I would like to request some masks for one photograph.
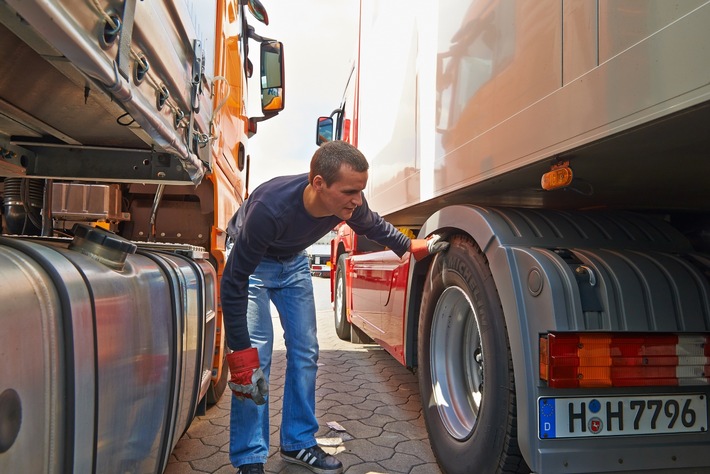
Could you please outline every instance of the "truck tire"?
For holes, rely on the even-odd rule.
[[[336,334],[342,340],[347,341],[351,341],[351,325],[347,319],[346,290],[345,267],[345,261],[346,255],[343,254],[338,257],[335,282],[334,301],[334,319]]]
[[[225,391],[230,374],[229,373],[228,365],[226,358],[227,351],[225,347],[222,363],[222,368],[220,376],[216,384],[210,384],[206,394],[206,400],[208,407],[217,404]]]
[[[425,421],[433,451],[442,470],[448,474],[489,473],[526,473],[530,471],[520,453],[517,441],[515,392],[512,363],[506,328],[500,301],[486,258],[476,244],[467,236],[453,236],[448,251],[436,256],[429,271],[424,288],[418,332],[418,376]]]

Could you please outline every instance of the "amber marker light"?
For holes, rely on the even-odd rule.
[[[541,179],[541,187],[546,191],[567,187],[572,183],[573,177],[573,173],[569,166],[569,162],[566,161],[553,166],[552,170],[544,174]]]

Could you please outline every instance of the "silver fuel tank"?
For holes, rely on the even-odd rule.
[[[25,472],[60,473],[75,472],[162,473],[175,443],[187,429],[208,386],[215,333],[216,275],[205,254],[192,248],[184,250],[145,248],[100,229],[78,226],[74,239],[50,239],[0,238],[0,473]]]

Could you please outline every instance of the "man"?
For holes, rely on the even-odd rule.
[[[368,178],[368,164],[364,156],[354,147],[342,141],[333,141],[320,146],[311,160],[310,173],[275,178],[257,187],[230,221],[227,232],[234,243],[221,282],[221,299],[228,345],[234,352],[227,355],[231,376],[230,387],[234,393],[231,404],[230,433],[230,459],[241,474],[261,474],[268,455],[269,441],[268,385],[273,343],[273,330],[270,313],[270,300],[277,308],[284,333],[287,357],[280,436],[281,457],[287,462],[302,465],[319,474],[342,473],[342,464],[335,457],[327,454],[316,443],[315,391],[318,351],[315,303],[306,249],[342,221],[346,221],[358,233],[389,247],[400,256],[411,250],[417,260],[447,247],[447,242],[437,242],[438,237],[411,240],[369,209],[362,193]]]

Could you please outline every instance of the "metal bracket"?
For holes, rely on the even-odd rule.
[[[76,147],[61,145],[38,144],[25,142],[20,145],[32,151],[32,156],[28,157],[26,169],[27,177],[86,180],[109,182],[136,182],[156,184],[193,184],[179,157],[171,154],[147,150],[98,147]]]
[[[136,7],[136,0],[125,0],[124,5],[123,16],[118,48],[117,58],[118,68],[120,73],[126,80],[130,80],[131,76],[130,70],[131,60],[131,54],[132,32],[134,23],[134,19]]]

